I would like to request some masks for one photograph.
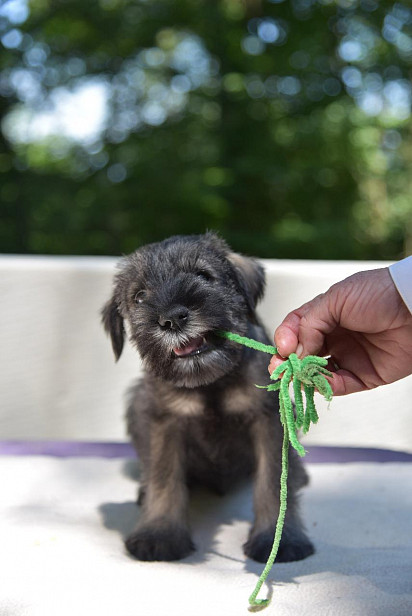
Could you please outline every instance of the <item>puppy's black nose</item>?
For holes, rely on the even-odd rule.
[[[187,320],[189,315],[189,311],[186,307],[182,306],[175,306],[170,309],[163,315],[159,316],[158,322],[162,328],[167,329],[180,329],[185,324]]]

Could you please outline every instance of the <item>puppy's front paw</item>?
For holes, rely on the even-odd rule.
[[[306,535],[301,529],[292,527],[294,528],[286,528],[283,533],[276,559],[279,562],[289,562],[302,560],[314,554],[315,549],[312,543]]]
[[[127,549],[130,554],[139,560],[146,561],[169,561],[180,560],[187,556],[195,549],[189,533],[185,528],[173,526],[161,526],[163,527],[145,525],[139,528],[127,538],[125,544]]]
[[[270,529],[256,534],[250,533],[248,540],[243,547],[244,552],[246,556],[258,562],[264,563],[267,561],[271,551],[274,537],[272,530]]]
[[[288,562],[302,560],[314,553],[314,546],[301,529],[297,528],[289,528],[285,527],[283,531],[281,540],[276,558],[276,562]],[[256,534],[251,533],[248,540],[244,546],[244,552],[246,556],[258,562],[265,563],[268,559],[271,552],[274,538],[274,533],[273,529],[268,529]]]

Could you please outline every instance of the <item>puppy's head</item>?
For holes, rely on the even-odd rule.
[[[224,241],[211,232],[200,236],[177,236],[161,242],[144,246],[121,261],[115,280],[113,296],[102,310],[104,328],[110,334],[116,359],[120,357],[123,348],[126,324],[130,340],[137,348],[148,371],[180,387],[192,388],[211,383],[228,373],[240,362],[242,348],[215,335],[216,330],[231,330],[243,335],[247,333],[248,323],[256,320],[255,307],[264,290],[264,270],[256,261],[232,252]]]

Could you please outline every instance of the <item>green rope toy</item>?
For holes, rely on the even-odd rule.
[[[318,417],[314,401],[314,393],[317,389],[327,401],[331,401],[333,394],[331,386],[325,377],[334,375],[326,369],[327,359],[311,355],[300,360],[296,354],[292,354],[274,370],[270,378],[276,382],[266,386],[256,386],[269,391],[279,391],[279,409],[281,423],[283,427],[282,462],[282,469],[280,483],[280,506],[272,549],[264,569],[249,599],[249,604],[254,607],[263,607],[269,605],[270,599],[258,599],[257,596],[275,561],[281,539],[286,512],[287,504],[288,452],[290,444],[300,456],[304,456],[306,452],[298,440],[297,431],[302,428],[304,434],[308,433],[311,423],[317,423]],[[247,347],[273,355],[278,353],[277,348],[230,332],[218,331],[219,336]],[[295,403],[295,409],[289,393],[289,382],[292,381]],[[302,386],[305,395],[306,405],[302,394]]]

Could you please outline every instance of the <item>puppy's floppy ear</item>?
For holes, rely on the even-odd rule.
[[[102,309],[102,321],[105,331],[110,335],[113,349],[115,356],[117,362],[123,350],[125,332],[123,318],[119,313],[117,303],[114,298],[110,299]]]
[[[234,268],[240,289],[246,300],[249,310],[250,318],[256,323],[256,318],[255,309],[257,304],[264,294],[265,286],[265,275],[263,267],[255,260],[236,253],[232,252],[228,254],[228,258]]]

